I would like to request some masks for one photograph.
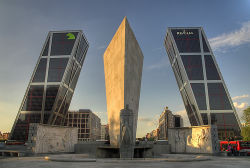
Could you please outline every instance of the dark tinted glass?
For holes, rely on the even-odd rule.
[[[37,113],[39,114],[20,114],[19,116],[13,132],[12,139],[16,140],[25,141],[28,139],[29,125],[31,123],[40,123],[41,115],[41,114]]]
[[[235,115],[232,113],[211,113],[211,124],[213,125],[217,125],[218,130],[234,130],[236,134],[239,134],[239,126],[236,119]]]
[[[172,64],[176,54],[175,55],[175,51],[172,43],[168,34],[165,40],[165,47],[171,63]]]
[[[203,38],[203,34],[202,36],[203,48],[204,52],[209,52],[209,49],[206,42],[204,36]]]
[[[223,83],[208,83],[208,91],[209,97],[210,109],[213,110],[231,110],[232,108],[230,104],[229,100],[227,96],[224,88],[222,84]]]
[[[28,125],[24,124],[26,125],[16,125],[16,126],[11,137],[12,140],[25,141],[28,139],[28,131],[29,131],[28,127],[29,129]]]
[[[42,60],[41,58],[37,68],[32,82],[43,82],[45,81],[45,77],[46,71],[47,60],[46,58],[42,58]]]
[[[179,52],[184,53],[197,52],[201,52],[200,48],[199,33],[198,29],[173,29],[172,32],[174,38]]]
[[[71,64],[67,72],[67,74],[65,80],[65,84],[69,85],[67,86],[71,85],[71,84],[76,72],[77,72],[78,65],[77,65],[76,61],[72,61],[74,62],[71,62]]]
[[[51,113],[45,113],[44,116],[43,122],[44,124],[48,124],[48,121]]]
[[[74,90],[76,86],[80,73],[80,69],[79,67],[75,74],[73,79],[70,85],[70,89],[71,88]]]
[[[46,45],[43,52],[42,56],[48,56],[48,51],[50,39],[49,37],[48,40],[46,43]]]
[[[63,119],[61,116],[56,116],[56,117],[55,121],[53,125],[62,125]]]
[[[175,118],[175,127],[181,127],[181,118],[178,116],[173,117]]]
[[[58,98],[56,107],[56,111],[57,113],[59,109],[62,104],[63,100],[65,97],[67,90],[67,88],[63,87],[62,87],[60,92],[58,93],[60,93]]]
[[[88,45],[86,41],[83,37],[82,35],[81,40],[78,46],[77,51],[75,56],[78,62],[81,63],[84,59],[86,54],[85,51],[87,50],[88,46]]]
[[[190,122],[191,126],[196,126],[198,125],[198,121],[196,119],[195,114],[196,116],[195,112],[196,113],[194,105],[191,104],[186,94],[186,92],[184,88],[181,92],[182,97],[184,102],[185,108]]]
[[[220,77],[217,70],[214,62],[211,55],[205,55],[205,64],[206,70],[207,80],[220,80]]]
[[[179,86],[180,89],[181,87],[184,82],[183,78],[182,77],[181,70],[180,72],[180,67],[178,63],[178,61],[177,61],[174,63],[173,70],[175,74],[175,76],[177,80],[177,82]]]
[[[36,113],[34,114],[20,114],[19,119],[18,117],[17,125],[22,124],[37,123],[39,123],[41,118],[41,114],[39,112],[38,114]]]
[[[182,60],[187,74],[189,79],[190,80],[203,80],[203,72],[201,56],[199,55],[181,55]]]
[[[29,124],[32,123],[40,123],[41,115],[40,113],[33,113],[29,114],[20,114],[19,116],[13,132],[12,139],[15,140],[26,141],[28,138],[29,128]]]
[[[54,104],[57,94],[59,87],[60,86],[47,86],[46,94],[45,107],[45,111],[49,111],[53,109],[52,108]]]
[[[200,110],[207,110],[206,100],[205,89],[205,88],[203,83],[191,83],[191,85],[196,101]]]
[[[201,115],[203,122],[204,125],[208,125],[208,117],[206,113],[201,113]]]
[[[64,99],[64,101],[62,103],[61,107],[60,107],[58,112],[63,115],[66,115],[67,112],[71,101],[72,95],[73,95],[72,92],[68,91],[66,94],[66,99]]]
[[[51,58],[50,61],[48,77],[48,82],[59,82],[61,81],[65,70],[68,62],[68,58]]]
[[[69,68],[67,70],[65,80],[64,79],[65,84],[69,86],[70,81],[73,68],[74,64],[75,61],[72,59],[69,65]]]
[[[178,71],[175,66],[175,65],[172,67],[176,78],[177,83],[180,89],[182,86],[181,76],[179,76]],[[176,64],[176,63],[175,62],[175,64]]]
[[[52,39],[51,51],[50,55],[52,56],[59,55],[70,55],[72,51],[78,33],[76,32],[70,32],[68,33],[54,33]]]
[[[30,86],[30,90],[29,88],[28,94],[26,98],[25,102],[23,106],[22,111],[41,111],[42,107],[43,94],[44,86]]]

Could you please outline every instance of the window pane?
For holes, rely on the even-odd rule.
[[[55,116],[56,118],[56,119],[53,125],[61,125],[63,121],[63,118],[59,116]]]
[[[23,106],[22,111],[41,111],[42,107],[43,94],[44,86],[30,86],[30,90],[29,88],[28,94],[26,98],[25,102]]]
[[[65,70],[68,62],[68,58],[51,58],[50,61],[48,77],[48,82],[59,82],[61,81]]]
[[[188,100],[188,97],[186,95],[185,90],[184,88],[181,92],[182,97],[184,102],[185,108],[190,122],[191,126],[196,126],[198,125],[198,121],[196,120],[195,115],[196,111],[192,111],[194,110],[192,109],[196,110],[195,109],[193,104],[192,106]]]
[[[40,112],[39,114],[34,114],[30,113],[32,114],[20,114],[19,119],[18,117],[17,125],[22,124],[37,123],[41,122],[40,121],[41,116]]]
[[[43,82],[45,81],[45,77],[46,71],[47,60],[46,58],[42,58],[42,60],[41,58],[37,68],[32,82]]]
[[[200,48],[199,33],[198,29],[173,29],[172,32],[174,38],[178,49],[180,53],[200,52],[201,52]]]
[[[60,107],[63,102],[63,100],[66,94],[67,90],[68,89],[63,86],[60,92],[59,91],[59,96],[57,100],[56,110],[55,110],[57,113]],[[71,113],[70,116],[72,117],[74,116],[71,116]]]
[[[74,77],[70,85],[70,89],[71,88],[74,90],[76,86],[80,73],[80,68],[78,68],[77,72],[76,72]]]
[[[202,36],[203,48],[204,52],[209,52],[209,50],[207,44],[203,35]]]
[[[201,115],[204,125],[208,125],[208,117],[206,113],[201,113]]]
[[[205,88],[203,83],[191,83],[191,85],[196,101],[200,110],[207,110],[206,100],[205,89]]]
[[[70,55],[72,51],[76,38],[78,33],[76,32],[70,32],[68,33],[54,33],[53,35],[51,49],[51,56],[60,55]]]
[[[205,64],[206,70],[207,80],[220,80],[220,77],[217,70],[214,62],[211,55],[205,55]]]
[[[78,66],[76,62],[77,61],[72,61],[67,71],[67,74],[65,80],[64,79],[65,85],[66,83],[69,87],[71,81],[73,80],[74,75],[76,72]]]
[[[210,108],[212,110],[231,110],[232,108],[223,86],[222,83],[208,83],[208,92],[209,96]]]
[[[203,80],[203,72],[201,56],[199,55],[181,55],[182,60],[187,74],[189,79],[190,80]]]
[[[52,108],[54,104],[57,94],[59,86],[47,86],[46,94],[45,107],[45,111],[49,111],[53,109]]]
[[[80,57],[79,61],[81,65],[82,66],[86,56],[89,45],[88,44],[84,37],[82,36],[83,45],[80,49],[81,52],[79,53]]]
[[[43,123],[46,124],[47,124],[50,116],[50,113],[45,113],[44,116]]]
[[[49,37],[48,40],[44,49],[42,56],[48,56],[48,51],[50,39]]]
[[[240,133],[239,125],[238,124],[235,115],[232,113],[211,113],[211,124],[213,125],[217,125],[218,131],[218,132],[222,132],[220,133],[224,134],[224,137],[230,137],[229,131],[233,131],[235,135],[239,135]]]
[[[174,116],[175,120],[175,127],[181,127],[181,117],[179,116],[174,115],[176,116]]]
[[[40,113],[32,114],[32,113],[30,114],[20,114],[19,116],[13,132],[13,134],[11,138],[15,140],[17,140],[26,141],[28,138],[29,128],[29,124],[32,123],[40,123],[41,115]]]
[[[172,43],[170,39],[169,34],[168,34],[165,40],[165,47],[171,63],[172,64],[176,54],[175,55],[175,51]]]

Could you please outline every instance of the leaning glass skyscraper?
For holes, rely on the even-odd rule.
[[[40,123],[54,125],[63,125],[66,118],[66,114],[68,110],[76,85],[89,45],[82,31],[53,31],[49,32],[37,63],[34,70],[22,102],[18,113],[11,131],[11,139],[18,140],[27,140],[28,136],[29,126],[30,123]]]
[[[173,70],[176,78],[189,120],[192,126],[205,125],[217,125],[219,137],[221,139],[225,139],[240,134],[240,122],[232,101],[214,56],[210,46],[203,30],[201,27],[196,27],[186,28],[180,27],[182,28],[168,28],[165,40],[165,47]]]

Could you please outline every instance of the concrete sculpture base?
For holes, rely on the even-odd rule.
[[[133,111],[129,109],[129,107],[130,106],[126,105],[126,108],[120,111],[120,158],[125,159],[132,159],[134,155],[134,139],[135,139],[133,131],[136,131],[134,130],[133,129],[133,124],[134,118]]]
[[[74,152],[74,145],[77,144],[78,132],[78,128],[67,127],[59,126],[55,126],[39,124],[30,124],[29,130],[28,145],[30,146],[33,153],[51,153],[70,152]]]
[[[126,159],[125,157],[121,158],[120,151],[120,149],[112,146],[111,145],[106,143],[107,141],[95,141],[91,142],[79,142],[79,143],[75,145],[75,153],[78,154],[85,154],[92,158],[115,158]],[[159,158],[166,154],[170,154],[170,146],[167,141],[147,141],[149,142],[143,141],[139,141],[141,142],[136,143],[134,147],[133,154],[133,158]]]
[[[168,141],[171,146],[171,152],[174,153],[201,153],[214,154],[219,152],[219,142],[218,137],[217,128],[218,127],[214,126],[202,125],[204,126],[197,126],[178,128],[170,128],[168,132]]]

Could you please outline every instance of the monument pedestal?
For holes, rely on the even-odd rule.
[[[133,159],[134,155],[134,146],[135,140],[136,138],[132,135],[134,135],[133,131],[133,124],[134,118],[133,111],[129,109],[128,105],[126,105],[126,108],[121,110],[120,113],[120,158],[123,159]]]

